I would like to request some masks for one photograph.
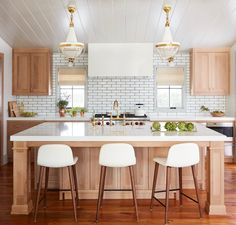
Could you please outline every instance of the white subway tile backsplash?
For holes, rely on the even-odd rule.
[[[136,103],[143,103],[146,111],[151,113],[156,112],[155,105],[156,94],[155,81],[155,77],[134,77],[136,76],[128,77],[123,76],[121,77],[114,77],[88,77],[87,84],[87,107],[89,111],[102,112],[111,111],[113,101],[117,99],[120,103],[122,111],[134,111]],[[185,112],[161,112],[157,114],[165,116],[168,115],[192,115],[200,113],[199,108],[200,110],[201,105],[206,105],[212,110],[217,109],[225,111],[226,100],[225,96],[190,96],[190,57],[189,53],[179,53],[176,58],[175,61],[176,66],[184,66],[186,75],[185,78],[185,95],[186,107]],[[54,53],[52,56],[52,96],[17,96],[18,103],[23,102],[26,110],[29,111],[35,111],[42,115],[55,115],[57,111],[56,103],[58,99],[57,86],[56,84],[58,67],[63,66],[63,67],[67,66],[67,62],[61,53]],[[154,67],[154,72],[160,66],[168,66],[167,62],[161,60],[158,55],[154,55],[153,59]],[[86,54],[76,59],[75,64],[77,66],[88,66],[88,58]]]

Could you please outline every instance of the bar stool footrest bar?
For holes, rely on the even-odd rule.
[[[194,199],[182,192],[181,195],[185,195],[184,196],[198,204],[199,202],[198,201]]]
[[[158,191],[154,191],[154,193],[159,193],[166,192],[166,190],[162,190]],[[180,189],[178,188],[176,189],[171,189],[168,191],[180,191]]]
[[[166,205],[159,200],[159,199],[154,196],[153,198],[157,201],[164,207],[166,207]]]
[[[104,191],[132,191],[132,189],[104,189]]]

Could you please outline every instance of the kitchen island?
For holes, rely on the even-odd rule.
[[[79,182],[79,190],[81,198],[97,198],[99,179],[99,166],[98,162],[99,150],[102,144],[114,142],[122,142],[129,143],[134,146],[137,159],[137,165],[135,169],[136,179],[136,183],[138,198],[150,198],[152,181],[154,169],[154,164],[152,160],[155,156],[166,155],[169,147],[174,144],[185,142],[193,142],[198,144],[201,149],[201,159],[202,161],[198,167],[198,180],[201,184],[202,189],[206,188],[207,196],[205,206],[206,211],[211,215],[224,215],[226,212],[224,201],[224,146],[225,136],[196,123],[196,132],[152,132],[150,128],[152,123],[147,122],[142,126],[125,126],[118,124],[111,126],[92,126],[92,124],[87,122],[46,122],[11,136],[11,141],[14,141],[13,150],[13,160],[14,164],[13,171],[13,201],[11,214],[29,214],[32,210],[31,175],[31,169],[30,150],[36,151],[36,147],[50,143],[60,143],[67,144],[73,148],[74,154],[79,157],[79,162],[77,166]],[[111,188],[129,188],[129,179],[127,170],[123,168],[115,168],[108,171],[106,187]],[[60,170],[59,176],[55,176],[57,180],[56,184],[61,188],[66,188],[68,184],[68,177],[64,170]],[[118,192],[112,193],[106,193],[105,198],[131,198],[130,193],[122,193]],[[163,169],[158,178],[158,188],[162,188],[165,186],[164,181],[165,174]],[[186,169],[183,180],[185,187],[191,188],[188,172]],[[173,187],[178,185],[176,171],[172,171],[172,177],[171,184]],[[206,151],[206,169],[204,162],[205,158],[205,149]]]

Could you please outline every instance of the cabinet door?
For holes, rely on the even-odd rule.
[[[209,95],[210,84],[209,73],[209,53],[201,52],[197,52],[199,53],[193,53],[192,58],[192,62],[191,81],[191,94],[194,95]]]
[[[210,86],[211,92],[215,94],[216,95],[228,95],[229,93],[229,53],[227,52],[224,52],[220,53],[210,53],[211,57],[211,84]]]
[[[12,87],[12,91],[13,95],[28,95],[30,92],[30,54],[26,53],[15,53],[13,57],[13,74]]]
[[[30,89],[31,95],[48,95],[49,93],[49,87],[50,83],[49,72],[50,74],[49,67],[49,63],[50,57],[48,53],[31,53],[31,74]]]

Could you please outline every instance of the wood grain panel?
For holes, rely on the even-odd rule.
[[[215,93],[221,93],[221,95],[229,95],[230,91],[229,90],[229,79],[230,81],[229,72],[229,61],[230,63],[229,56],[229,52],[217,52],[213,54],[212,55],[212,64],[211,66],[212,70],[211,77],[212,87]]]
[[[200,52],[195,54],[192,51],[192,59],[191,64],[192,62],[191,81],[191,93],[194,95],[203,95],[209,92],[210,85],[209,74],[209,53],[204,52]]]
[[[230,77],[229,68],[229,61],[230,63],[229,54],[229,48],[214,48],[212,49],[192,49],[191,54],[191,94],[194,95],[223,95],[221,96],[229,95],[230,91],[229,84]]]
[[[90,189],[90,182],[91,178],[90,169],[90,149],[88,148],[73,148],[73,154],[78,157],[78,163],[76,164],[78,185],[79,186],[79,190],[86,190]]]
[[[30,91],[32,94],[41,95],[46,95],[49,93],[50,83],[50,66],[49,62],[50,56],[46,53],[32,53],[31,56],[31,74],[30,87]]]
[[[30,78],[31,74],[30,61],[30,54],[26,52],[24,53],[15,53],[13,50],[13,68],[12,87],[12,93],[13,95],[17,95],[26,94],[30,92]]]
[[[148,148],[137,148],[136,146],[135,151],[135,153],[137,162],[135,166],[134,167],[135,181],[135,185],[137,190],[147,190],[148,188],[148,181],[149,177],[148,170],[149,161],[148,154]],[[120,171],[120,187],[123,189],[131,188],[131,184],[129,171],[128,168],[121,168]]]
[[[31,121],[27,120],[27,121],[22,120],[20,121],[7,121],[7,143],[8,159],[11,163],[12,162],[13,156],[12,148],[13,146],[13,142],[10,141],[10,136],[19,132],[37,125],[42,123],[45,121],[34,120],[36,121]]]
[[[50,81],[51,68],[50,63],[51,59],[50,54],[50,50],[46,48],[20,48],[18,49],[13,49],[13,79],[12,84],[13,82],[12,91],[13,95],[49,95],[51,90],[51,79]]]
[[[149,188],[151,191],[153,182],[154,168],[155,164],[153,160],[153,158],[158,157],[167,157],[168,152],[168,148],[149,148]],[[161,166],[159,166],[159,170],[158,174],[157,183],[156,189],[161,190],[165,190],[166,176],[166,174],[165,167]],[[171,188],[176,188],[178,184],[178,180],[177,171],[176,169],[171,169]]]
[[[100,148],[90,148],[90,189],[93,190],[98,190],[99,188],[100,169],[99,160],[99,156]],[[106,177],[105,188],[110,188],[112,189],[119,188],[119,178],[118,180],[119,173],[119,169],[117,168],[107,168]],[[106,196],[105,194],[104,196]]]

